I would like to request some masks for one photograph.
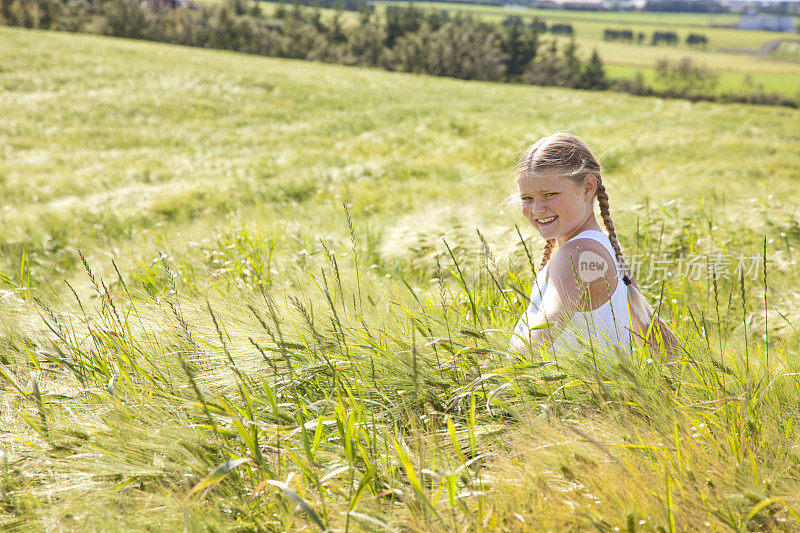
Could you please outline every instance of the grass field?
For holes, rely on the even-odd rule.
[[[646,78],[654,77],[654,66],[659,59],[677,60],[686,55],[720,73],[721,79],[716,92],[745,91],[743,80],[749,73],[757,84],[763,84],[765,90],[795,96],[800,92],[800,58],[795,45],[800,43],[800,36],[778,32],[752,31],[712,27],[708,25],[731,24],[738,21],[738,16],[726,14],[715,15],[682,13],[658,14],[643,12],[595,12],[541,9],[513,10],[492,6],[428,2],[413,2],[417,7],[470,12],[498,23],[513,13],[531,21],[535,16],[547,23],[570,23],[574,28],[576,40],[586,56],[596,47],[611,74],[617,74],[641,71]],[[635,33],[644,32],[648,44],[653,31],[676,31],[681,44],[674,46],[611,42],[603,40],[604,29],[630,29]],[[735,52],[730,50],[756,50],[773,39],[786,40],[774,53],[763,55]],[[702,33],[710,40],[706,49],[687,46],[685,40],[689,33]],[[401,1],[380,1],[375,3],[380,8],[387,5],[408,5]]]
[[[500,21],[510,15],[515,14],[530,19],[537,17],[548,24],[553,23],[572,23],[578,38],[602,42],[604,28],[621,29],[630,29],[635,32],[644,31],[648,39],[654,30],[662,31],[673,30],[681,37],[681,46],[686,49],[694,50],[684,44],[685,36],[692,32],[705,34],[709,39],[709,47],[712,51],[734,47],[739,48],[757,48],[771,39],[800,39],[797,35],[778,32],[760,31],[745,31],[732,28],[714,27],[722,25],[736,24],[740,17],[734,14],[656,13],[637,11],[618,12],[612,11],[589,11],[546,9],[512,9],[496,6],[488,6],[442,2],[420,2],[414,1],[414,5],[422,9],[432,8],[453,11],[462,11],[474,13]],[[375,6],[397,5],[401,6],[409,4],[405,1],[393,0],[376,0]]]
[[[800,527],[798,282],[800,111],[785,108],[697,103],[605,93],[464,81],[100,37],[0,27],[0,281],[0,528],[24,531],[143,530],[570,530],[635,531],[736,530],[791,531]],[[606,365],[592,363],[592,353],[505,356],[511,327],[524,309],[542,244],[507,199],[513,192],[512,168],[518,152],[539,136],[562,128],[580,134],[601,158],[618,233],[627,256],[641,266],[640,285],[683,340],[686,354],[671,366],[645,353]],[[711,266],[719,276],[689,276],[688,264]],[[733,266],[745,258],[749,269],[738,279]]]
[[[516,12],[538,16],[543,20],[566,21],[590,21],[606,23],[659,25],[664,26],[706,27],[717,24],[732,24],[738,22],[738,15],[732,14],[672,13],[659,13],[640,11],[596,11],[549,9],[524,9],[472,4],[463,4],[447,2],[422,2],[414,1],[415,5],[422,7],[435,7],[441,9],[462,9],[484,14],[503,15]],[[376,5],[402,4],[404,2],[387,0],[376,0]]]

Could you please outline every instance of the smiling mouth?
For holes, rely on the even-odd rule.
[[[545,218],[537,219],[536,218],[537,223],[541,226],[545,226],[550,225],[558,218],[557,216],[554,216]]]

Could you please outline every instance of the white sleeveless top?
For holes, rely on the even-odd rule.
[[[590,347],[606,354],[613,353],[612,344],[629,353],[631,348],[631,340],[628,313],[627,287],[619,274],[621,270],[617,269],[617,284],[610,298],[594,310],[586,311],[577,311],[552,346],[547,346],[548,351],[553,351],[557,357],[582,352]],[[537,276],[531,294],[529,307],[516,324],[513,337],[529,338],[527,323],[535,323],[532,318],[540,313],[542,296],[547,288],[547,269],[551,263],[547,263]],[[615,252],[607,235],[598,230],[585,230],[566,241],[568,242],[579,239],[592,239],[602,244],[616,263]]]

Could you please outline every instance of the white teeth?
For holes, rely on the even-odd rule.
[[[546,223],[550,222],[556,218],[558,218],[555,216],[544,219],[538,219],[536,220],[540,223]]]

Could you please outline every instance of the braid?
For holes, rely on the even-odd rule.
[[[548,239],[545,244],[541,263],[539,268],[540,272],[548,262],[551,256],[555,243],[555,239]]]
[[[629,266],[622,256],[613,221],[610,214],[608,195],[598,175],[597,196],[602,218],[609,235],[609,239],[615,251],[620,267],[623,271],[623,280],[629,289],[633,291],[633,296],[629,301],[629,309],[632,315],[636,317],[639,323],[636,327],[638,332],[631,328],[631,333],[642,339],[649,348],[659,351],[658,341],[648,336],[650,324],[656,324],[656,331],[664,343],[668,361],[673,361],[681,347],[680,340],[660,318],[654,315],[654,311],[637,286],[632,284],[632,274]]]
[[[597,197],[600,208],[601,217],[608,233],[609,239],[615,252],[618,263],[623,270],[623,275],[630,279],[630,269],[622,254],[619,242],[615,230],[615,226],[610,214],[609,199],[604,186],[601,181],[599,174],[597,177]]]

